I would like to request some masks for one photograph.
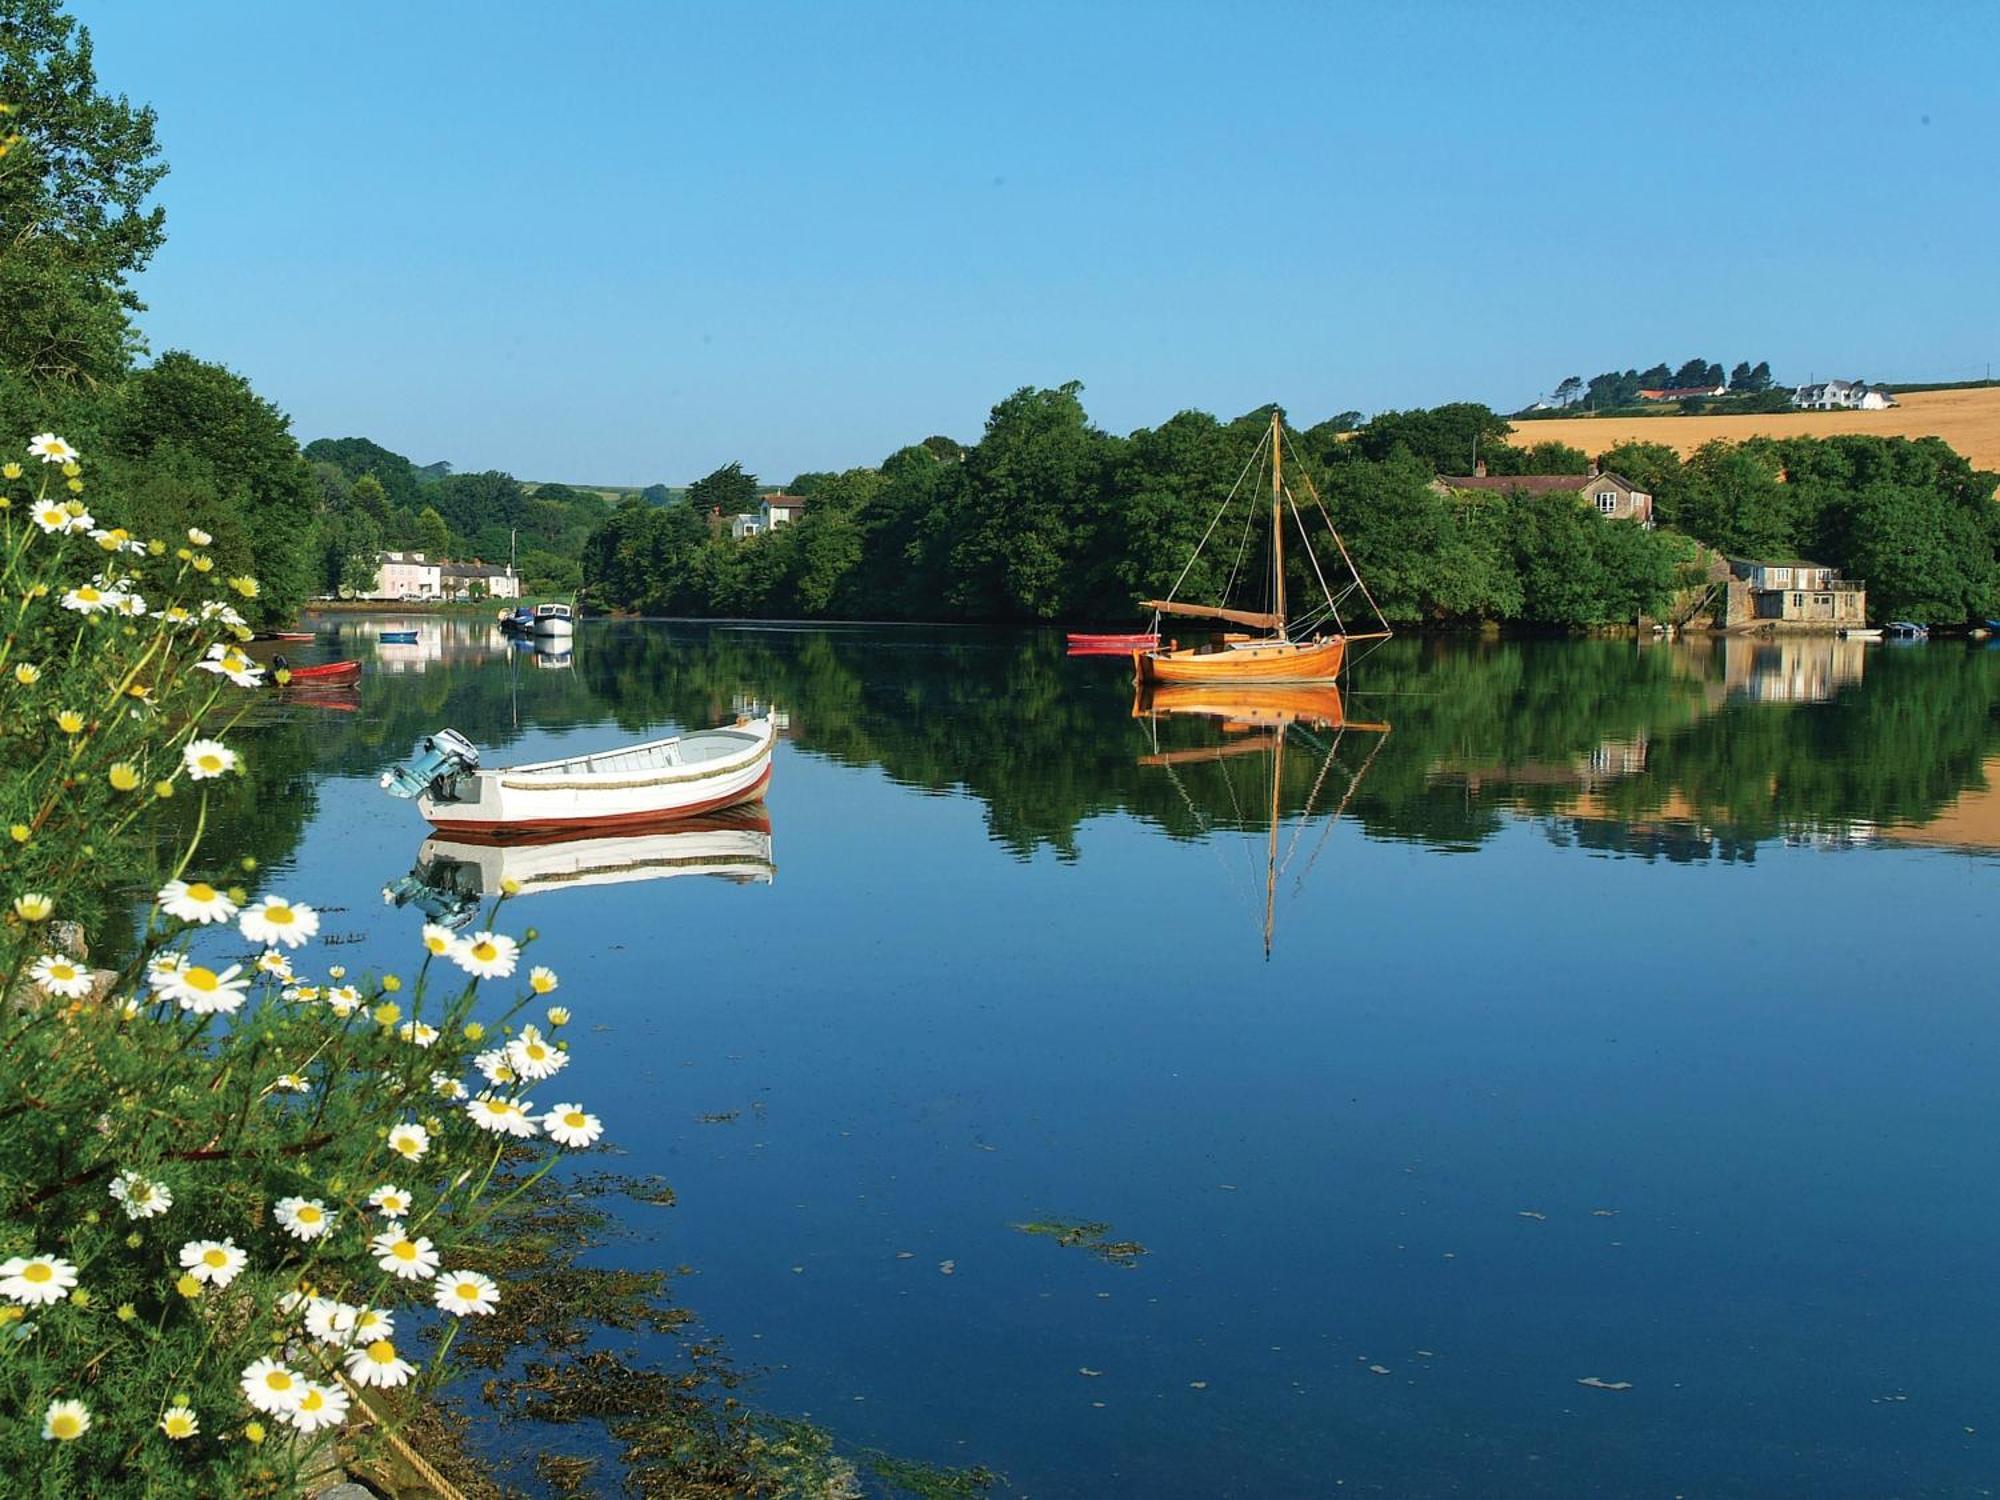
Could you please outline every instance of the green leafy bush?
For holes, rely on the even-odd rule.
[[[480,1269],[498,1263],[492,1217],[573,1149],[595,1144],[602,1124],[579,1105],[535,1106],[525,1095],[566,1066],[562,1006],[523,1018],[558,982],[545,968],[516,979],[524,945],[492,928],[462,937],[428,926],[410,977],[301,970],[319,913],[285,894],[248,890],[254,871],[202,845],[211,787],[241,769],[228,729],[267,679],[240,648],[249,631],[230,602],[206,595],[214,576],[199,530],[174,543],[133,537],[89,514],[80,459],[60,437],[40,435],[23,462],[0,464],[0,817],[5,933],[0,935],[0,1466],[47,1495],[286,1493],[340,1451],[368,1449],[443,1378],[461,1318],[509,1315],[509,1291]],[[155,868],[161,878],[133,918],[116,888]],[[164,858],[152,845],[162,824],[184,830]],[[172,798],[194,803],[193,821],[158,816]],[[482,987],[514,991],[481,1020]],[[92,946],[127,954],[113,969],[93,966]],[[227,580],[237,598],[256,597],[255,579]]]

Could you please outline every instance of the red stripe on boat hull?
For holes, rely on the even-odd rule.
[[[483,821],[428,819],[435,830],[467,843],[497,844],[545,839],[552,836],[643,831],[762,798],[772,773],[768,765],[756,782],[736,792],[675,809],[569,819],[548,819],[503,823]]]

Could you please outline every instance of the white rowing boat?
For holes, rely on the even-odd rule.
[[[457,731],[443,730],[425,740],[422,754],[408,765],[384,773],[380,783],[393,794],[415,800],[424,818],[441,832],[468,841],[499,842],[574,833],[633,831],[673,818],[692,817],[760,798],[769,779],[776,727],[768,716],[629,747],[498,769],[481,769],[476,749]]]

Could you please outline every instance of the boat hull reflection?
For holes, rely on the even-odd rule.
[[[545,892],[701,875],[743,884],[770,884],[776,871],[769,813],[760,803],[691,818],[664,821],[652,829],[597,837],[553,834],[495,844],[435,834],[421,845],[411,874],[387,888],[385,895],[394,905],[415,905],[434,919],[456,927],[468,921],[511,880],[518,889],[514,899]]]

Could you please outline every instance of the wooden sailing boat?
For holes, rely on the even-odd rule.
[[[1323,825],[1318,847],[1322,846],[1349,803],[1391,728],[1385,723],[1352,721],[1347,717],[1339,688],[1333,685],[1139,685],[1132,716],[1148,720],[1154,728],[1155,750],[1140,758],[1139,765],[1164,768],[1179,786],[1178,768],[1260,755],[1269,757],[1268,830],[1263,878],[1263,945],[1268,960],[1274,940],[1278,879],[1290,862],[1331,774],[1344,734],[1351,732],[1381,735],[1359,768],[1350,773]],[[1281,860],[1282,787],[1287,741],[1294,728],[1332,733],[1293,837]],[[1220,743],[1170,750],[1156,748],[1160,721],[1186,715],[1218,720],[1227,738]],[[1179,788],[1191,811],[1199,811],[1186,785]]]
[[[1334,682],[1341,672],[1350,642],[1385,639],[1390,633],[1301,464],[1296,464],[1313,507],[1319,510],[1352,583],[1337,596],[1307,543],[1307,552],[1326,598],[1323,606],[1296,618],[1287,612],[1284,529],[1288,511],[1304,539],[1308,537],[1305,518],[1284,481],[1282,412],[1273,408],[1270,429],[1244,471],[1244,477],[1268,455],[1270,478],[1270,551],[1269,608],[1261,611],[1185,602],[1172,598],[1144,601],[1156,616],[1178,615],[1243,626],[1261,634],[1225,633],[1213,644],[1134,652],[1133,656],[1138,682],[1160,684],[1229,683],[1233,684]],[[1364,633],[1350,633],[1341,621],[1340,604],[1357,589],[1382,628]],[[1244,480],[1240,476],[1215,521],[1233,505]],[[1195,559],[1191,557],[1181,576],[1184,581]]]

